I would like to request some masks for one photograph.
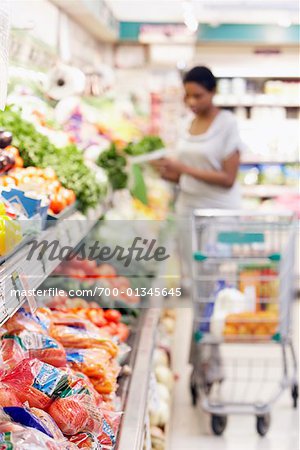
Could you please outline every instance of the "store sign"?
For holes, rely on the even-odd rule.
[[[177,24],[168,24],[164,25],[156,24],[145,24],[140,27],[139,38],[139,42],[148,44],[155,43],[194,43],[196,40],[196,33],[191,33],[185,25]]]

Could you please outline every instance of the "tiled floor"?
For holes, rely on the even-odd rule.
[[[299,418],[297,412],[292,409],[290,393],[286,391],[275,405],[272,411],[272,423],[267,436],[263,438],[259,437],[256,431],[254,417],[248,416],[229,416],[227,427],[222,437],[216,437],[211,434],[210,427],[210,417],[202,412],[200,407],[192,408],[189,390],[189,380],[190,368],[187,363],[192,317],[191,308],[180,308],[178,312],[178,325],[176,333],[175,344],[176,349],[173,363],[175,371],[179,376],[174,392],[172,423],[170,429],[169,450],[299,450]],[[270,348],[265,346],[258,351],[258,347],[252,346],[247,347],[247,356],[264,357],[272,363],[277,360],[277,366],[270,370],[272,377],[281,376],[281,367],[279,363],[280,359],[273,359]],[[233,358],[236,351],[240,355],[241,350],[226,346],[226,357]],[[298,304],[295,309],[294,318],[298,317]],[[266,394],[267,390],[263,384],[262,393]],[[271,385],[269,381],[267,388]]]

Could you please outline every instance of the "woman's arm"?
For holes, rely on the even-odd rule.
[[[167,159],[161,161],[161,174],[163,170],[167,173],[169,171],[176,171],[180,174],[186,174],[198,180],[206,182],[206,183],[220,186],[228,188],[232,187],[235,181],[239,167],[240,161],[240,154],[238,150],[222,162],[222,170],[218,171],[212,170],[207,171],[205,170],[196,168],[192,166],[188,166],[178,161]]]

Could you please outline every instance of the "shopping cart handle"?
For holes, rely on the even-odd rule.
[[[207,259],[207,256],[203,254],[200,252],[195,252],[193,255],[194,260],[197,261],[203,261]]]
[[[272,261],[279,262],[281,259],[281,254],[279,253],[276,253],[269,255],[269,259]]]
[[[200,252],[194,252],[193,257],[195,261],[200,261],[198,262],[204,261],[209,257]],[[279,253],[273,253],[268,256],[269,260],[275,262],[279,262],[281,259],[281,254]]]

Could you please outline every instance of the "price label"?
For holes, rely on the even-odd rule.
[[[23,269],[18,269],[13,272],[11,276],[12,281],[14,288],[15,289],[19,304],[23,301],[24,297],[27,300],[31,311],[33,313],[36,311],[37,307],[36,299],[32,289],[30,289],[28,279],[26,275],[22,270]]]
[[[2,281],[0,284],[0,324],[7,316],[8,315],[6,306],[5,301],[4,283]]]

